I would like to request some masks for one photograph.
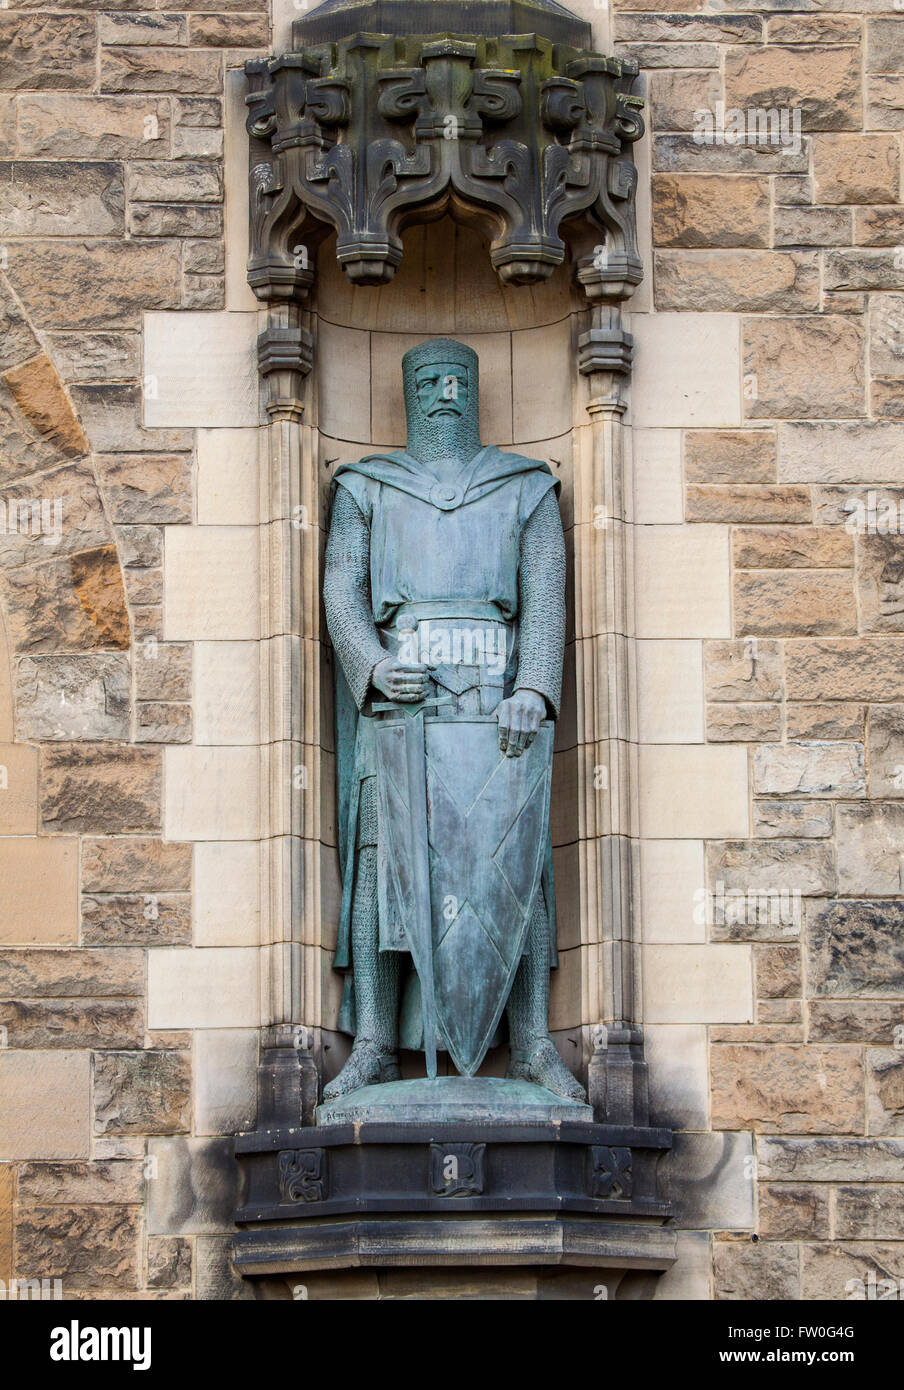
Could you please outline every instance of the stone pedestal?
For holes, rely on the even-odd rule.
[[[309,1127],[263,1130],[236,1138],[236,1155],[247,1184],[247,1202],[237,1214],[236,1267],[243,1275],[279,1275],[359,1267],[557,1264],[662,1271],[675,1260],[674,1237],[667,1225],[670,1209],[657,1183],[657,1164],[672,1142],[668,1130],[594,1123],[591,1107],[566,1100],[536,1086],[493,1079],[446,1078],[370,1087],[318,1108],[318,1123]]]

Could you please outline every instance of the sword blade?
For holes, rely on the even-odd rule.
[[[405,719],[405,739],[411,836],[413,895],[417,921],[411,925],[421,947],[421,967],[420,976],[425,1053],[428,1078],[435,1079],[437,1075],[436,1019],[434,982],[431,895],[430,891],[426,781],[426,756],[424,714],[421,709],[417,714]]]

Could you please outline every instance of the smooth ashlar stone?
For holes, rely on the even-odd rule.
[[[139,1052],[109,1052],[95,1059],[94,1078],[95,1134],[113,1133],[150,1135],[172,1134],[190,1129],[191,1118],[191,1060],[188,1052],[147,1050]]]
[[[147,1226],[149,1234],[220,1235],[232,1228],[235,1210],[242,1204],[241,1179],[234,1153],[233,1137],[192,1138],[178,1135],[169,1137],[152,1137],[147,1144],[152,1176],[148,1184]]]
[[[445,1121],[522,1123],[564,1120],[591,1123],[594,1117],[591,1107],[555,1094],[542,1087],[521,1081],[506,1081],[499,1078],[458,1076],[416,1079],[365,1087],[349,1093],[334,1101],[321,1103],[316,1112],[318,1125],[365,1122],[440,1122]]]
[[[684,1229],[748,1229],[753,1227],[755,1186],[751,1179],[752,1135],[731,1132],[711,1133],[675,1133],[673,1148],[662,1162],[661,1171],[667,1183],[675,1221]]]
[[[789,744],[766,745],[757,749],[754,755],[754,787],[757,794],[824,797],[847,796],[863,796],[865,792],[864,748],[862,744],[843,742],[815,741]]]
[[[899,1000],[904,993],[904,952],[901,945],[901,903],[866,899],[839,899],[834,901],[808,903],[805,907],[809,966],[808,991],[815,996],[892,996]]]
[[[61,1050],[53,1052],[38,1052],[8,1048],[0,1050],[0,1150],[6,1160],[88,1158],[90,1143],[90,1053],[82,1050]]]

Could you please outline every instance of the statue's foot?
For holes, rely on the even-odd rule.
[[[586,1092],[561,1059],[555,1045],[549,1036],[537,1038],[527,1050],[512,1050],[506,1079],[525,1080],[544,1087],[557,1094],[576,1101],[586,1101]]]
[[[361,1039],[356,1041],[349,1057],[340,1072],[324,1089],[323,1095],[324,1101],[332,1101],[361,1087],[400,1080],[397,1053],[368,1039]]]

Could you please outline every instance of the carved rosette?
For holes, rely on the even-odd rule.
[[[333,44],[317,44],[280,57],[248,62],[248,129],[252,137],[250,285],[261,300],[305,300],[313,281],[316,248],[329,233],[336,232],[338,260],[352,283],[375,285],[390,281],[403,255],[402,234],[408,224],[435,219],[448,210],[487,233],[493,265],[505,283],[528,284],[543,280],[564,260],[569,242],[580,282],[593,306],[617,305],[643,277],[635,226],[636,175],[631,146],[643,134],[642,99],[631,94],[638,65],[559,44],[533,34],[485,37],[357,35]],[[592,355],[609,350],[597,340]]]

